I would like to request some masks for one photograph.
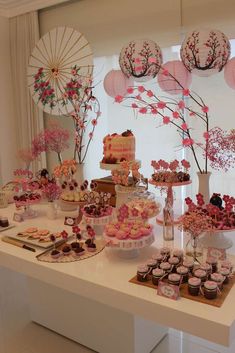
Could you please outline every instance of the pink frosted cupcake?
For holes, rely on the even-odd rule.
[[[118,230],[116,234],[116,238],[120,240],[126,239],[128,237],[128,233],[127,233],[124,231],[120,229],[121,230]]]

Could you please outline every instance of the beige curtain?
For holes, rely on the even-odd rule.
[[[13,87],[13,91],[15,115],[15,127],[17,131],[17,146],[19,150],[29,147],[33,138],[41,129],[43,125],[43,115],[32,99],[27,84],[27,68],[30,55],[35,45],[39,39],[39,31],[38,14],[36,11],[24,14],[10,19],[10,39],[11,61],[11,66]],[[33,162],[33,171],[39,170],[41,167],[42,161],[38,160],[38,161]]]

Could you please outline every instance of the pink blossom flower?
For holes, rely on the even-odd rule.
[[[61,235],[63,239],[67,239],[68,235],[68,234],[64,229],[61,233]]]
[[[183,96],[189,96],[190,92],[189,89],[183,89]]]
[[[93,126],[96,126],[97,124],[97,119],[93,119],[91,122]]]
[[[208,113],[209,109],[209,107],[208,106],[204,106],[203,105],[202,110],[204,113]]]
[[[142,65],[140,66],[136,66],[135,69],[136,72],[141,72],[143,70],[143,66]]]
[[[123,101],[123,96],[119,95],[118,94],[115,98],[115,102],[120,103]]]
[[[143,107],[139,109],[139,112],[142,114],[146,114],[147,112],[147,108],[145,107]]]
[[[164,116],[163,119],[163,124],[169,124],[170,122],[170,118],[168,116]]]
[[[183,123],[181,126],[181,128],[185,131],[189,130],[188,129],[188,127],[186,123]]]
[[[190,164],[187,160],[183,159],[181,162],[182,166],[186,169],[189,169],[190,168]]]
[[[151,98],[154,94],[152,94],[154,93],[150,90],[147,91],[147,96]]]
[[[127,89],[127,93],[130,94],[132,94],[134,91],[133,87],[128,87]]]
[[[203,136],[207,141],[209,137],[209,133],[208,132],[204,132],[203,135]]]
[[[138,108],[138,105],[136,103],[132,103],[131,107],[132,105],[132,108],[136,109],[134,108]]]
[[[191,111],[189,114],[191,117],[196,115],[195,112]]]
[[[142,98],[140,94],[138,94],[135,98],[138,100],[142,100]]]
[[[166,103],[162,101],[160,101],[157,103],[157,107],[160,109],[164,109],[166,107]]]
[[[158,114],[158,110],[155,108],[151,108],[151,113],[154,115]]]
[[[194,140],[191,138],[185,138],[185,140],[184,138],[182,142],[184,147],[185,145],[187,147],[188,146],[192,146],[194,144]]]
[[[148,59],[148,63],[152,64],[150,63],[156,63],[156,58],[155,57],[151,57],[149,58]]]
[[[179,118],[180,115],[178,111],[174,111],[172,114],[174,119],[175,117],[176,119]]]
[[[145,92],[145,90],[144,86],[138,86],[138,91],[141,93]]]
[[[92,138],[93,137],[93,133],[91,131],[88,136],[90,137],[88,138]]]
[[[172,171],[176,171],[176,169],[177,169],[179,165],[179,161],[177,160],[175,160],[169,163],[169,169]]]
[[[168,76],[169,75],[169,71],[167,69],[163,69],[162,75],[163,73],[164,76]]]
[[[141,64],[141,59],[138,57],[134,59],[135,63],[139,64],[140,62]]]
[[[185,107],[185,105],[184,100],[183,102],[182,100],[178,102],[178,105],[179,109],[183,110]]]

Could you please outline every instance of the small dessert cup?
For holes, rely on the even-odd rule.
[[[61,252],[59,250],[55,249],[53,250],[52,250],[50,254],[53,259],[57,259],[61,256]]]
[[[206,281],[204,284],[204,290],[203,290],[205,298],[208,299],[213,300],[211,299],[216,299],[217,297],[218,291],[218,287],[216,282],[212,281]]]
[[[96,250],[96,244],[95,243],[91,243],[87,245],[87,251],[90,252],[95,252]]]
[[[196,277],[192,277],[188,279],[188,293],[193,296],[198,296],[199,294],[201,283],[201,279]]]
[[[162,269],[156,268],[157,269],[153,269],[152,274],[152,283],[157,286],[159,281],[164,275],[164,271]]]
[[[181,277],[182,275],[182,283],[186,283],[188,280],[189,275],[189,271],[187,267],[183,266],[179,266],[176,271],[178,275],[179,274]]]
[[[229,282],[229,280],[231,273],[229,268],[222,267],[219,272],[220,274],[224,276],[225,279],[224,280],[223,284],[228,284]]]
[[[217,272],[218,268],[218,260],[214,257],[208,257],[206,260],[206,262],[212,266],[212,273]]]
[[[205,271],[201,269],[196,269],[193,273],[194,277],[195,277],[200,279],[202,283],[206,281],[208,276],[206,271]]]
[[[181,275],[180,275],[176,273],[170,273],[168,276],[168,283],[174,285],[180,285],[181,281]]]
[[[70,255],[71,251],[71,247],[69,245],[66,245],[62,248],[62,252],[64,256],[66,256]]]
[[[140,282],[146,282],[148,281],[148,277],[149,269],[147,265],[139,265],[137,269],[137,280]]]
[[[158,262],[157,264],[157,260],[151,259],[147,260],[147,263],[146,263],[149,269],[149,274],[152,274],[153,269],[157,268]]]
[[[213,281],[217,283],[219,289],[222,290],[223,286],[223,281],[224,283],[225,277],[220,273],[212,273],[210,276],[211,281]]]
[[[84,255],[85,251],[86,250],[81,247],[76,247],[78,248],[73,249],[74,255],[75,257],[79,257],[83,255]]]

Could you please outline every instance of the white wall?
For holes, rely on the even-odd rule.
[[[10,55],[9,32],[9,19],[0,16],[0,46],[1,50],[0,61],[0,78],[1,76],[0,85],[0,170],[1,184],[11,180],[13,175],[12,172],[17,166],[17,162],[16,155],[17,151],[16,144],[16,133],[14,124],[14,120],[12,98],[11,71],[10,70]]]

